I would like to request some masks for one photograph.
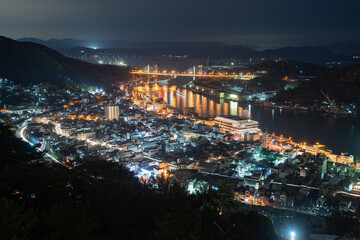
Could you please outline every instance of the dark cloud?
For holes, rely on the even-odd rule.
[[[117,39],[141,41],[172,40],[218,41],[236,44],[265,45],[270,46],[283,45],[326,44],[335,42],[360,40],[360,16],[357,12],[360,7],[360,1],[355,0],[222,0],[125,0],[15,0],[2,0],[0,4],[0,34],[15,38],[27,36],[46,39],[51,38],[64,38],[68,37],[86,39],[101,39],[108,40]]]

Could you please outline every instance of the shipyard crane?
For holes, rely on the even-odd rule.
[[[331,100],[328,94],[325,94],[322,90],[321,93],[325,96],[326,100],[329,104],[330,105],[330,109],[333,109],[331,108],[336,107],[335,100]]]

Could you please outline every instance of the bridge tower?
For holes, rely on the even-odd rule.
[[[147,68],[147,72],[150,73],[150,66],[148,63]],[[148,84],[150,84],[150,75],[148,75]]]
[[[202,74],[203,74],[203,65],[199,65],[199,73]]]
[[[194,76],[196,73],[196,66],[194,66],[192,67],[188,69],[187,69],[186,73],[191,76],[192,74],[193,76],[193,80],[195,80],[195,76]]]

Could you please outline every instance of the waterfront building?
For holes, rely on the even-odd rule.
[[[220,117],[219,116],[214,119],[214,124],[219,126],[220,128],[220,132],[223,133],[227,133],[239,135],[244,138],[246,132],[247,133],[260,133],[261,131],[258,126],[260,124],[256,121],[248,119],[241,119],[232,116]]]
[[[350,165],[354,163],[354,156],[352,155],[346,155],[348,154],[341,153],[341,154],[338,159],[338,162],[343,164]]]
[[[263,148],[267,149],[268,150],[273,150],[279,152],[287,151],[291,151],[293,150],[293,146],[294,144],[291,138],[286,138],[281,135],[282,136],[276,136],[275,134],[271,134],[271,135],[265,132],[262,136],[262,142]]]
[[[312,146],[310,146],[306,145],[305,148],[305,152],[307,153],[311,153],[309,154],[315,155],[319,154],[319,147],[320,147],[318,143]]]
[[[105,118],[110,121],[115,119],[119,119],[119,106],[107,105],[109,106],[105,106]]]

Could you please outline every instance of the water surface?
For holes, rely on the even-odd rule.
[[[319,113],[292,111],[286,110],[265,108],[233,101],[215,100],[193,92],[184,88],[184,85],[192,79],[186,78],[177,78],[177,79],[139,87],[139,90],[153,96],[162,98],[171,105],[181,110],[185,107],[194,107],[194,111],[201,117],[213,117],[221,115],[230,115],[242,117],[248,117],[259,122],[261,129],[267,129],[271,133],[278,135],[283,135],[286,137],[291,137],[298,142],[306,142],[309,144],[313,144],[317,142],[324,144],[338,154],[345,152],[355,155],[356,157],[360,156],[360,118],[338,117],[324,117]]]

